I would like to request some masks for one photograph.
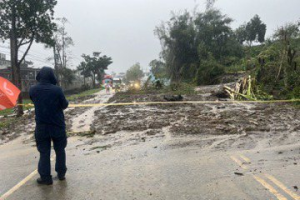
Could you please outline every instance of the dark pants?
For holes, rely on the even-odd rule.
[[[51,139],[53,142],[53,144],[56,155],[56,159],[55,170],[59,175],[65,175],[66,171],[67,171],[66,164],[66,156],[65,149],[67,145],[67,140],[65,128],[49,125],[40,125],[40,124],[36,126],[35,135],[36,142],[38,151],[40,152],[40,157],[38,165],[38,171],[40,175],[43,180],[47,180],[52,179],[51,172],[50,153],[51,155]]]

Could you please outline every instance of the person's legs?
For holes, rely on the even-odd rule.
[[[54,149],[56,154],[56,158],[55,171],[57,172],[59,179],[64,179],[67,169],[66,164],[66,154],[65,149],[67,145],[67,139],[66,135],[65,130],[57,130],[56,129],[55,134],[52,138],[54,145]]]
[[[51,170],[50,156],[51,152],[51,139],[48,133],[47,132],[47,127],[42,125],[38,125],[36,128],[35,132],[35,136],[36,140],[37,148],[40,154],[40,157],[38,165],[38,171],[42,180],[45,181],[51,182],[52,181]]]

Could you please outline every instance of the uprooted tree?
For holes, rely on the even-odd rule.
[[[53,40],[52,38],[53,34],[56,29],[56,25],[53,21],[54,12],[54,8],[57,3],[56,0],[2,0],[0,3],[0,35],[1,39],[10,41],[11,55],[12,76],[13,82],[21,91],[22,89],[21,76],[20,71],[20,67],[34,42],[40,43],[53,44]],[[23,107],[20,105],[18,107],[17,116],[21,116],[23,113]],[[21,48],[25,48],[25,53],[19,57],[19,51]],[[22,95],[21,94],[17,102],[22,105]]]

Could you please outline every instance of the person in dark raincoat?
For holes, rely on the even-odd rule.
[[[36,77],[38,84],[30,88],[30,97],[34,104],[35,108],[35,117],[36,123],[35,136],[38,152],[39,150],[40,156],[38,167],[38,171],[41,177],[36,181],[40,184],[47,185],[51,185],[53,182],[51,174],[51,165],[50,161],[51,145],[52,140],[56,156],[55,170],[57,173],[59,180],[65,180],[65,175],[67,170],[66,163],[66,156],[65,149],[67,145],[67,141],[65,121],[63,110],[68,107],[68,103],[61,88],[56,86],[57,82],[53,70],[49,67],[43,67]]]

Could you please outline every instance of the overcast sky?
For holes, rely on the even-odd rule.
[[[198,4],[199,10],[203,11],[205,7],[205,0],[58,0],[58,4],[56,8],[56,17],[66,17],[70,22],[67,26],[68,33],[73,38],[75,45],[71,50],[73,54],[73,68],[75,68],[81,60],[82,53],[90,54],[94,51],[99,51],[113,58],[114,63],[109,67],[109,71],[124,72],[132,65],[137,62],[140,62],[143,68],[147,68],[150,61],[159,57],[159,53],[161,49],[159,41],[153,32],[156,26],[169,19],[171,11],[181,11],[186,9],[191,10]],[[256,14],[260,16],[263,22],[267,23],[267,35],[271,35],[276,28],[288,22],[294,22],[300,19],[299,9],[300,7],[300,0],[217,0],[215,7],[219,8],[225,14],[234,19],[232,26],[234,28],[249,20]],[[36,67],[44,66],[45,58],[51,55],[51,51],[45,49],[39,45],[34,45],[30,54],[29,58],[35,61]]]

